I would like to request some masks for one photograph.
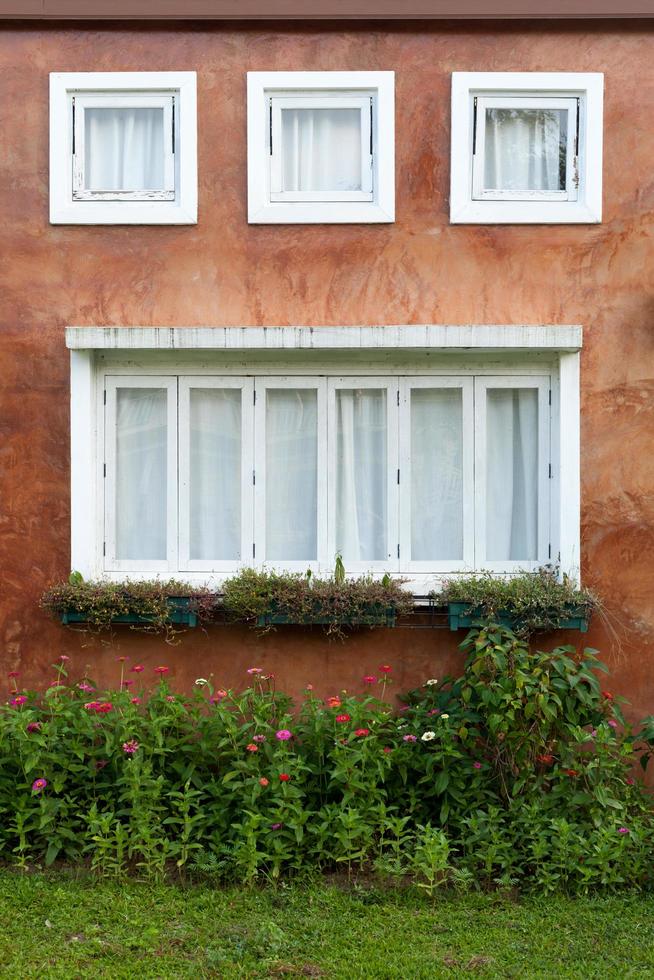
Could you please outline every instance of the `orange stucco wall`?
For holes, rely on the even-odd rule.
[[[631,697],[635,715],[654,710],[654,397],[654,72],[654,32],[642,24],[500,25],[484,24],[334,27],[169,25],[124,29],[94,27],[7,28],[0,36],[0,216],[0,569],[0,656],[5,670],[21,670],[21,683],[34,685],[52,676],[46,667],[62,652],[71,656],[74,673],[88,667],[99,681],[115,679],[115,658],[123,654],[151,666],[166,662],[180,685],[212,673],[219,685],[239,684],[252,662],[274,671],[282,684],[298,689],[311,682],[321,691],[358,687],[361,675],[384,661],[394,664],[398,689],[457,666],[456,639],[446,632],[396,630],[362,634],[343,645],[291,628],[261,639],[244,630],[218,629],[186,636],[176,648],[142,635],[121,634],[110,648],[51,622],[36,607],[42,589],[69,571],[69,387],[64,325],[382,324],[387,323],[583,323],[585,333],[582,361],[582,447],[583,578],[603,595],[610,626],[596,618],[589,639],[612,665],[612,688]],[[454,70],[537,70],[605,72],[604,221],[598,226],[470,227],[448,225],[450,73]],[[245,71],[276,69],[394,69],[396,73],[397,220],[392,226],[248,226],[246,219]],[[48,224],[48,72],[58,70],[197,70],[199,107],[199,224],[191,227],[53,227]]]

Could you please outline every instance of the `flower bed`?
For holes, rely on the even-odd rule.
[[[275,678],[260,667],[249,668],[249,684],[241,693],[215,686],[211,678],[198,678],[191,695],[173,691],[165,664],[150,671],[121,657],[117,690],[99,691],[91,679],[77,676],[64,656],[56,667],[59,681],[40,693],[21,691],[15,671],[7,704],[0,709],[0,858],[25,867],[36,862],[87,860],[96,874],[160,876],[175,868],[248,883],[312,868],[362,867],[390,877],[410,876],[430,892],[450,881],[462,887],[515,883],[548,891],[651,886],[654,830],[649,797],[631,774],[634,762],[654,740],[654,726],[649,719],[636,738],[624,724],[619,699],[599,686],[596,673],[602,666],[590,651],[578,659],[568,647],[541,654],[499,626],[472,631],[465,643],[466,663],[460,679],[430,680],[407,696],[398,711],[391,706],[392,666],[384,664],[362,678],[360,691],[317,696],[310,685],[299,707],[275,687]]]

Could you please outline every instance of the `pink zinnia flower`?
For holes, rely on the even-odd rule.
[[[370,734],[370,729],[366,728],[359,728],[355,730],[354,734],[358,737],[362,737],[366,736]]]
[[[266,736],[262,734],[257,734],[253,736],[253,741],[257,743],[260,743],[266,741]]]
[[[32,785],[32,792],[37,793],[45,789],[48,784],[46,778],[37,778]]]
[[[263,787],[267,787],[269,784],[269,780],[265,777],[261,777],[259,780],[259,784]]]
[[[8,679],[9,678],[16,678],[20,676],[19,672],[17,671],[12,671],[7,674]]]
[[[90,693],[95,691],[95,688],[86,681],[81,681],[77,686],[79,690],[85,693]]]
[[[408,734],[403,736],[403,741],[413,743],[417,741],[417,736],[410,734]]]
[[[383,752],[386,754],[390,753],[392,752],[392,748],[387,746],[383,748]]]
[[[392,671],[392,666],[388,665],[380,665],[378,669],[379,669],[379,671],[385,674],[390,674]]]
[[[247,669],[247,673],[250,675],[258,675],[262,673],[263,673],[263,669],[259,667],[252,667]]]
[[[105,714],[113,710],[113,704],[110,702],[100,702],[95,710],[99,713]]]
[[[246,746],[246,750],[252,753],[255,753],[259,751],[257,744],[250,743]]]
[[[176,698],[172,695],[167,695],[165,700],[170,703],[175,702]]]
[[[33,733],[39,731],[41,728],[41,722],[29,722],[26,727],[26,731],[29,733]]]
[[[626,783],[629,785],[634,785],[635,783],[635,779],[632,777],[627,777],[626,779]]]
[[[122,747],[124,752],[129,755],[132,755],[137,752],[139,748],[139,744],[137,740],[133,739],[127,741],[123,743]]]
[[[338,723],[346,723],[351,720],[351,716],[345,712],[344,714],[340,714],[336,716],[335,721]]]
[[[19,707],[26,703],[28,699],[25,695],[20,695],[13,697],[10,701],[11,706],[17,706]]]
[[[608,725],[614,729],[617,729],[618,725],[618,723],[613,719],[609,719],[607,723]]]
[[[123,679],[122,684],[122,686],[127,688],[133,685],[133,680],[131,679]]]
[[[482,768],[482,764],[478,761],[475,761],[473,764],[473,768],[478,770]]]
[[[286,729],[281,729],[276,732],[276,738],[281,741],[285,741],[292,738],[292,734],[290,730]]]
[[[99,707],[100,703],[99,701],[91,701],[84,704],[85,709],[91,711],[97,711],[98,707]]]
[[[271,829],[273,830],[277,830],[281,828],[283,825],[280,821],[279,823],[275,823],[271,825]]]
[[[139,664],[135,665],[130,668],[131,672],[139,673],[144,671],[144,669],[145,669],[143,665],[137,665]]]
[[[217,691],[209,699],[211,703],[218,703],[226,697],[228,693],[225,689],[221,689]]]
[[[436,708],[429,710],[428,715],[432,716],[440,714],[440,709]]]
[[[305,688],[305,690],[309,691],[313,691],[313,685],[311,684],[307,684]]]
[[[369,684],[371,685],[376,683],[377,679],[375,675],[366,675],[363,677],[363,681],[365,684]]]
[[[108,765],[108,760],[102,759],[95,761],[95,766],[96,770],[101,770]]]
[[[63,663],[65,663],[69,661],[70,659],[71,658],[67,656],[62,654],[58,659]]]
[[[630,830],[628,828],[624,827],[620,827],[617,831],[621,834],[626,834],[630,833]]]
[[[137,696],[130,698],[130,703],[137,705],[141,704],[141,698]]]
[[[126,656],[119,656],[116,658],[116,662],[123,663],[129,658]]]
[[[159,674],[160,675],[164,675],[168,673],[170,668],[166,666],[159,666],[154,668],[154,672]]]

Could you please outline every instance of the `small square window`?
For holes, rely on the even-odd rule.
[[[386,222],[394,220],[393,72],[366,72],[290,73],[248,73],[248,134],[249,222],[254,223],[287,223]]]
[[[51,222],[56,223],[194,223],[197,219],[195,73],[83,73],[51,76]]]
[[[452,156],[451,221],[455,223],[509,223],[596,222],[601,220],[602,76],[534,73],[454,73],[452,93]]]

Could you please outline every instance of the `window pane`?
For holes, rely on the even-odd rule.
[[[190,559],[240,560],[241,555],[241,391],[237,389],[212,389],[199,388],[190,390]]]
[[[567,109],[510,109],[492,108],[486,110],[485,135],[484,188],[489,189],[520,191],[524,190],[549,191],[566,190],[567,126]]]
[[[411,560],[442,560],[463,558],[463,400],[461,388],[446,389],[412,389],[411,395]]]
[[[386,391],[382,389],[368,389],[346,390],[339,389],[336,393],[337,425],[336,494],[336,549],[342,554],[345,564],[349,560],[383,560],[387,559],[387,446]]]
[[[487,394],[487,459],[486,514],[487,558],[494,561],[509,560],[536,560],[538,556],[538,393],[536,389],[488,389]]]
[[[128,191],[164,189],[164,114],[162,108],[111,108],[85,108],[85,121],[84,138],[85,144],[84,183],[85,189],[101,191],[119,190]]]
[[[134,559],[165,560],[167,556],[167,391],[163,389],[122,388],[116,391],[116,515],[116,559]]]
[[[267,389],[266,417],[266,560],[317,561],[317,391],[313,389],[291,389]]]
[[[362,183],[361,139],[361,113],[358,108],[283,109],[281,113],[282,121],[283,191],[361,191]]]

